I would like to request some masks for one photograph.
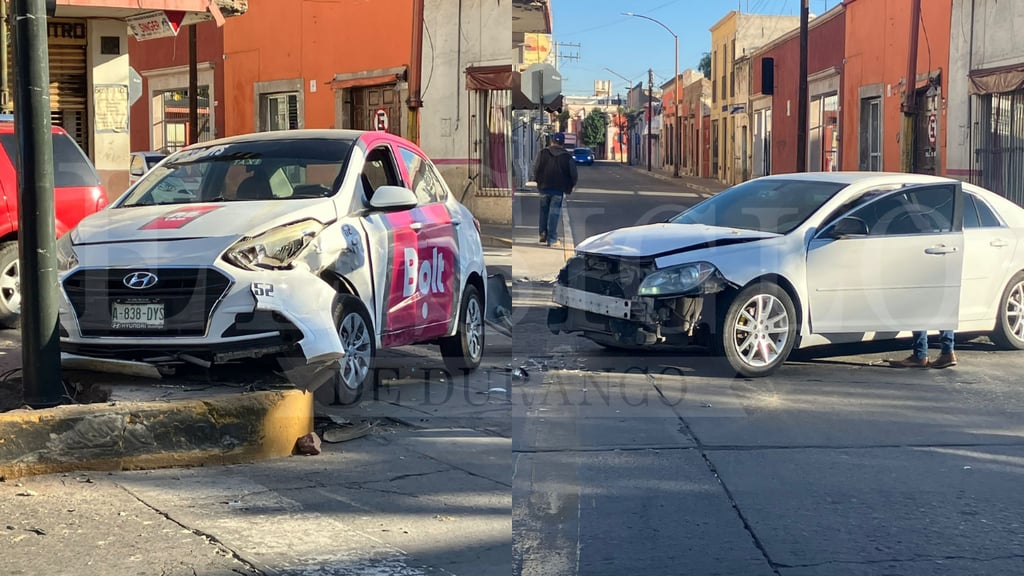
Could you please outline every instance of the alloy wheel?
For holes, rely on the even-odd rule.
[[[4,269],[0,273],[0,297],[7,309],[13,312],[20,312],[20,269],[18,260],[14,260]]]
[[[1008,327],[1011,334],[1018,339],[1024,341],[1024,282],[1018,282],[1012,289],[1007,299],[1005,313]]]
[[[467,304],[466,311],[465,327],[467,342],[467,350],[469,357],[475,361],[479,359],[482,355],[483,349],[483,329],[482,313],[479,300],[476,298],[470,298]]]
[[[778,298],[769,294],[759,294],[748,300],[741,309],[734,327],[733,345],[744,362],[753,367],[765,367],[775,362],[786,347],[789,331],[789,318],[784,305]]]
[[[340,324],[339,333],[345,354],[341,364],[340,374],[343,385],[352,390],[358,389],[364,381],[369,371],[372,358],[372,344],[369,330],[361,315],[354,312],[347,314]]]

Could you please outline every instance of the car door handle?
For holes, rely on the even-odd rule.
[[[990,242],[990,246],[994,247],[1001,248],[1009,246],[1009,243],[1006,241],[1001,239],[997,239]]]
[[[935,246],[925,249],[925,254],[940,255],[954,253],[958,252],[958,248],[942,245],[938,245],[940,246]]]
[[[414,222],[409,225],[409,226],[414,232],[418,233],[422,230],[423,226],[423,222]]]

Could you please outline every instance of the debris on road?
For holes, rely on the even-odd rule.
[[[296,441],[295,452],[302,455],[317,455],[321,454],[321,438],[315,433],[310,433],[301,437]]]
[[[525,369],[525,367],[521,366],[513,370],[513,377],[518,380],[529,381],[529,373]]]

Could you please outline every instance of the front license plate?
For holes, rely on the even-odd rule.
[[[111,313],[111,329],[159,329],[164,327],[164,304],[160,302],[113,302]]]

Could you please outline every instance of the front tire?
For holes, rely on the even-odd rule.
[[[460,308],[458,332],[453,336],[442,339],[440,343],[441,352],[446,366],[451,372],[455,373],[475,370],[481,363],[485,343],[484,310],[483,299],[478,289],[473,284],[468,284],[465,288]]]
[[[333,392],[335,402],[344,405],[353,404],[361,398],[371,375],[376,352],[375,340],[372,323],[364,305],[358,298],[348,295],[340,295],[335,303],[333,312],[336,327],[343,346],[345,356],[341,361],[341,365],[331,382],[321,387]]]
[[[0,327],[9,328],[18,328],[20,319],[20,275],[19,250],[17,242],[9,242],[0,246]]]
[[[1011,280],[1004,291],[999,306],[996,327],[995,331],[991,334],[992,341],[1000,348],[1007,350],[1024,350],[1024,272],[1018,272]]]
[[[718,333],[719,343],[730,366],[740,375],[751,378],[768,376],[784,363],[793,349],[797,333],[797,325],[795,307],[788,293],[776,284],[769,282],[763,282],[746,287],[738,293],[729,306]]]

